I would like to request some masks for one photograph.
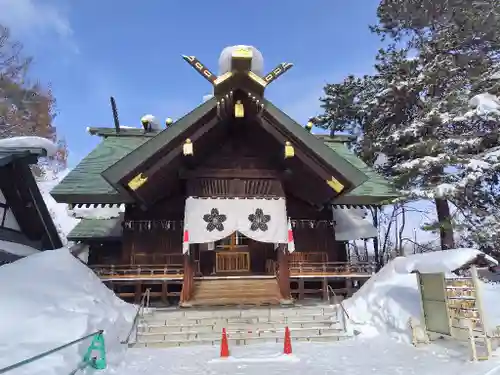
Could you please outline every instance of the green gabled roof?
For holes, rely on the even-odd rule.
[[[162,129],[156,130],[154,129],[146,132],[142,128],[126,127],[121,127],[118,133],[115,128],[90,127],[86,130],[92,135],[96,135],[104,137],[113,136],[127,137],[128,136],[136,136],[153,137],[163,130]]]
[[[333,203],[338,204],[385,204],[392,199],[401,197],[390,181],[379,175],[376,171],[371,168],[360,158],[350,151],[342,141],[338,141],[334,139],[325,140],[325,144],[347,161],[368,176],[368,180],[363,183],[351,191],[335,199]]]
[[[123,215],[119,216],[121,217],[108,219],[82,219],[68,235],[67,238],[69,241],[73,241],[100,240],[106,240],[120,239],[122,234],[122,227]]]
[[[127,198],[116,191],[101,175],[103,171],[147,141],[152,138],[141,136],[134,136],[120,137],[105,137],[98,146],[75,167],[50,193],[58,203],[119,203],[128,202]]]
[[[133,151],[125,155],[103,172],[102,176],[119,190],[119,180],[136,169],[147,160],[152,157],[168,144],[176,139],[190,128],[194,124],[205,116],[214,111],[217,105],[217,99],[214,97],[202,104],[173,124],[167,129],[161,132]],[[320,140],[308,132],[300,125],[266,99],[263,99],[265,115],[271,118],[311,151],[316,157],[331,168],[336,170],[349,181],[352,185],[357,186],[365,182],[368,178],[363,171],[357,168],[337,154],[335,150],[330,149]]]
[[[352,164],[334,149],[329,148],[322,140],[309,132],[302,126],[285,113],[275,106],[268,100],[262,99],[265,105],[265,111],[284,127],[288,131],[321,159],[335,169],[351,182],[354,186],[358,186],[366,181],[369,177],[363,171]]]
[[[166,145],[181,135],[193,125],[197,121],[205,116],[217,107],[217,99],[213,97],[203,103],[174,123],[166,129],[158,133],[154,137],[150,138],[142,145],[131,152],[115,160],[115,163],[109,165],[103,174],[108,181],[112,181],[116,183],[124,176],[140,166],[142,162],[152,157]]]

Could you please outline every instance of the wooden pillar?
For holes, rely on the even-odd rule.
[[[322,279],[322,299],[326,301],[328,300],[328,296],[329,292],[328,287],[328,281],[326,277]]]
[[[303,300],[305,297],[305,282],[303,278],[300,278],[298,281],[299,294],[298,295],[299,300]]]
[[[288,250],[285,245],[281,244],[277,250],[279,273],[279,284],[282,297],[285,301],[291,299],[290,286],[290,279],[289,258],[289,254]]]
[[[139,304],[142,298],[142,284],[139,280],[135,285],[135,293],[134,297],[136,305],[137,304]]]
[[[351,297],[354,293],[353,280],[350,278],[346,278],[345,284],[346,286],[347,293],[347,297]]]
[[[183,259],[184,268],[183,279],[183,284],[180,299],[180,304],[184,304],[191,299],[194,282],[194,272],[190,252],[184,254]]]
[[[162,284],[162,290],[161,299],[162,303],[166,305],[167,303],[168,287],[168,283],[167,281],[163,281]]]

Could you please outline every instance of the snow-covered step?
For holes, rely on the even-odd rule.
[[[187,331],[185,332],[153,333],[149,332],[143,333],[137,336],[137,343],[149,342],[166,341],[172,340],[174,341],[197,340],[218,340],[221,336],[221,332],[214,331],[206,332]],[[228,331],[227,334],[229,339],[250,339],[259,337],[276,338],[283,337],[285,332],[284,328],[279,329],[257,330],[242,330]],[[306,338],[316,336],[341,334],[343,331],[337,328],[304,328],[291,330],[292,335],[296,338]]]
[[[271,321],[283,323],[295,321],[325,321],[330,320],[335,321],[340,318],[335,314],[308,314],[306,315],[302,315],[284,316],[280,315],[262,316],[246,316],[242,317],[236,316],[219,317],[215,316],[203,316],[193,317],[189,316],[181,317],[174,317],[166,315],[153,315],[145,317],[140,322],[147,322],[151,324],[179,325],[202,324],[216,324],[225,323],[229,324],[245,322],[253,324],[267,322]]]
[[[342,325],[338,322],[332,321],[290,321],[288,322],[262,322],[254,324],[241,323],[229,324],[196,324],[182,325],[160,324],[142,324],[138,326],[138,333],[148,332],[153,333],[186,332],[221,332],[223,327],[230,330],[250,330],[283,329],[287,325],[290,329],[309,328],[314,328],[319,327],[324,328],[339,327]]]
[[[302,307],[298,308],[294,307],[288,308],[262,308],[240,309],[228,309],[208,310],[202,309],[198,310],[170,309],[155,309],[147,316],[150,316],[161,319],[176,319],[180,318],[195,319],[214,317],[219,318],[253,317],[285,316],[325,315],[334,316],[338,313],[335,308],[329,307]]]
[[[143,342],[138,342],[131,345],[135,348],[143,348],[147,347],[151,348],[174,347],[196,345],[208,345],[219,346],[221,341],[220,337],[219,339],[202,339],[180,340],[162,340]],[[246,345],[264,343],[283,343],[284,338],[279,336],[273,337],[259,337],[237,338],[228,338],[229,347],[236,345]],[[291,337],[292,341],[321,342],[338,341],[352,338],[348,335],[344,334],[326,334],[321,336],[299,337]]]

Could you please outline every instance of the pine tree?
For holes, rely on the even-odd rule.
[[[472,96],[485,90],[490,83],[489,77],[498,64],[500,44],[500,1],[489,2],[438,0],[382,0],[377,10],[378,24],[370,28],[388,45],[378,52],[374,75],[357,78],[350,76],[341,83],[326,85],[323,101],[324,114],[317,119],[318,125],[334,130],[348,131],[359,136],[355,149],[365,161],[373,162],[377,154],[384,153],[387,162],[379,168],[383,173],[392,178],[398,187],[406,192],[409,198],[427,198],[435,201],[443,249],[455,247],[449,200],[460,206],[465,202],[459,197],[475,183],[470,173],[471,161],[498,143],[498,120],[492,116],[486,118],[470,111],[469,101]]]

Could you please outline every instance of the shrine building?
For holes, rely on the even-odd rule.
[[[89,128],[90,134],[100,137],[99,145],[76,166],[51,193],[56,201],[75,207],[95,207],[96,212],[113,206],[122,207],[121,213],[110,218],[105,215],[83,218],[69,235],[68,240],[88,246],[88,264],[121,298],[139,300],[147,287],[158,304],[177,304],[189,306],[289,304],[305,298],[328,298],[329,293],[348,295],[374,272],[373,264],[351,260],[347,243],[357,240],[375,237],[378,230],[364,217],[369,208],[377,208],[399,196],[392,186],[347,148],[348,137],[311,134],[312,123],[302,126],[266,99],[266,88],[293,66],[284,62],[264,75],[262,54],[253,47],[237,46],[225,48],[220,57],[218,76],[193,56],[182,56],[212,87],[213,95],[180,119],[159,125],[152,116],[145,116],[137,128],[121,127],[113,99],[114,128]]]

